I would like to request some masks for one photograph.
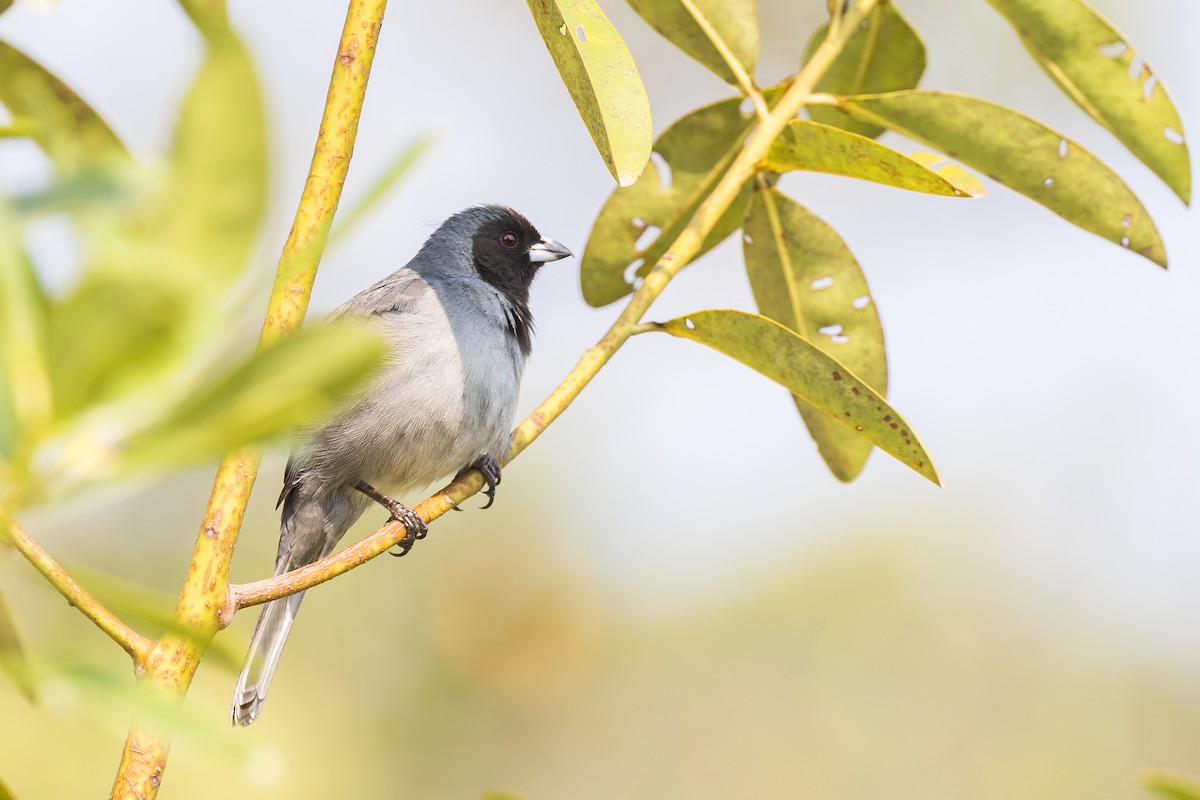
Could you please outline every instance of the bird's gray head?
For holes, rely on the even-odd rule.
[[[532,330],[532,320],[528,305],[530,287],[540,267],[545,263],[573,255],[567,248],[551,239],[543,237],[525,217],[511,208],[499,205],[482,205],[466,209],[448,218],[427,241],[415,263],[436,268],[442,278],[481,279],[496,289],[512,307],[515,319],[514,330],[524,351],[528,352]]]

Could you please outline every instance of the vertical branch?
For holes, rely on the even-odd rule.
[[[313,283],[346,178],[386,0],[351,0],[338,48],[312,162],[296,215],[280,258],[260,338],[260,348],[273,343],[301,325],[307,309]],[[142,688],[175,702],[182,702],[202,657],[217,630],[227,590],[230,562],[260,461],[260,452],[248,449],[227,454],[220,463],[175,614],[173,629],[156,642],[139,662],[137,670]],[[170,747],[170,734],[135,719],[126,740],[111,797],[148,800],[156,796]]]

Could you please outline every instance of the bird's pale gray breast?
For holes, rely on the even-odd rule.
[[[363,398],[314,433],[300,449],[299,466],[305,481],[316,481],[331,489],[362,479],[386,492],[401,494],[426,486],[471,464],[483,454],[500,457],[507,447],[525,359],[510,332],[504,298],[482,280],[429,281],[410,273],[399,279],[394,274],[352,300],[342,311],[342,316],[366,318],[390,346],[388,364],[361,394]]]

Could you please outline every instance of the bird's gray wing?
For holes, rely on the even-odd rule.
[[[335,320],[358,316],[368,316],[396,312],[403,313],[424,295],[432,290],[426,281],[414,271],[406,267],[394,272],[351,298],[332,313],[331,319]]]
[[[360,318],[389,313],[403,313],[412,307],[425,294],[434,291],[423,278],[413,270],[406,267],[397,270],[351,298],[330,314],[330,321],[335,322],[356,317]],[[300,484],[301,474],[296,465],[296,455],[294,451],[285,468],[283,485],[277,503],[276,508],[286,503]]]

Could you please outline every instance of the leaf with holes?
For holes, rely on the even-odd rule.
[[[0,592],[0,666],[25,698],[31,702],[36,702],[37,693],[33,670],[21,636],[11,609],[4,595]],[[0,524],[4,524],[1,518]]]
[[[1014,26],[1024,44],[1042,68],[1081,108],[1112,133],[1186,203],[1190,202],[1191,188],[1190,161],[1181,120],[1164,87],[1125,37],[1097,12],[1080,0],[987,0]]]
[[[779,384],[932,481],[941,485],[931,460],[906,421],[872,388],[840,362],[791,330],[765,317],[734,310],[709,310],[697,312],[656,325],[657,329],[674,336],[699,342],[741,362]]]
[[[687,0],[686,4],[681,0],[628,0],[633,9],[662,35],[686,53],[732,85],[739,86],[739,82],[719,48],[696,19],[702,18],[720,40],[722,46],[741,67],[747,75],[753,77],[758,56],[759,44],[758,10],[756,0]]]
[[[961,188],[937,170],[864,136],[812,121],[795,120],[790,123],[772,144],[760,166],[764,170],[779,172],[802,170],[852,177],[909,190],[947,196],[964,197],[972,196],[967,189]],[[949,173],[953,178],[962,173],[961,168],[958,173]]]
[[[127,162],[128,153],[111,129],[97,113],[67,85],[25,54],[8,44],[0,42],[0,103],[6,107],[14,119],[22,121],[22,126],[61,171],[70,173],[86,169],[100,169]]]
[[[301,425],[309,423],[335,406],[375,370],[385,350],[379,336],[354,324],[308,327],[257,353],[224,373],[203,381],[201,387],[172,408],[165,417],[152,423],[125,444],[116,469],[138,469],[156,466],[194,463],[245,445],[278,437]]]
[[[730,166],[756,121],[754,115],[740,111],[740,98],[706,105],[675,122],[655,141],[654,150],[661,162],[653,160],[635,184],[614,191],[596,219],[581,261],[581,285],[585,301],[598,308],[631,293],[631,270],[644,277],[671,244]],[[748,184],[717,222],[696,257],[717,245],[738,227],[751,190]]]
[[[919,90],[842,99],[842,107],[859,119],[882,125],[926,144],[1038,202],[1070,222],[1166,267],[1166,254],[1162,240],[1146,209],[1121,178],[1090,152],[1041,123],[1009,108],[967,95]]]
[[[882,396],[887,392],[887,367],[882,326],[863,273],[849,248],[831,227],[807,209],[774,189],[756,190],[743,222],[743,251],[748,278],[760,313],[792,330],[836,358]],[[871,443],[799,396],[792,397],[824,461],[839,480],[851,481],[860,473],[872,449]]]
[[[620,186],[629,186],[641,175],[649,157],[653,131],[648,97],[633,59],[620,35],[594,0],[528,0],[528,4],[547,48],[603,160]]]
[[[813,91],[844,95],[888,92],[916,88],[926,67],[926,55],[923,42],[891,2],[880,2],[870,11],[861,28],[849,39],[828,70],[816,84]],[[832,106],[809,106],[808,112],[810,119],[873,138],[881,134],[885,128],[859,121]],[[803,60],[806,64],[828,33],[827,22],[815,32],[808,42]]]

